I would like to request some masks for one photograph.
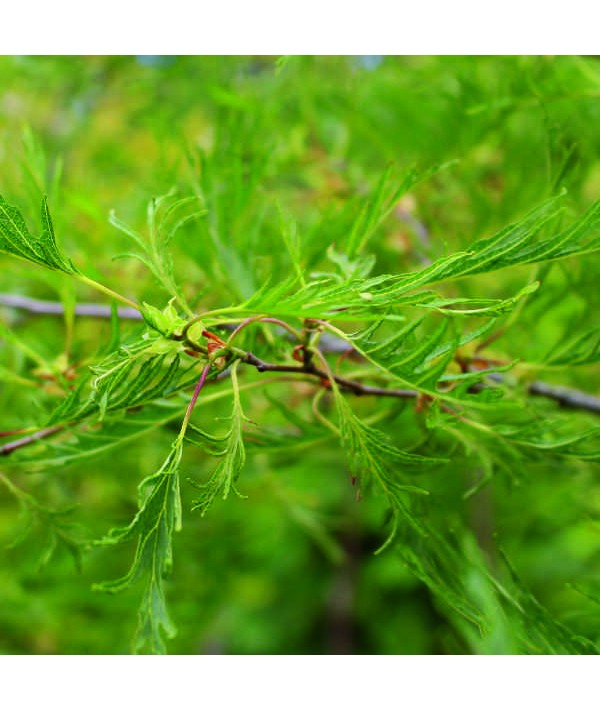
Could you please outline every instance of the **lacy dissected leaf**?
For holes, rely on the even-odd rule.
[[[189,384],[185,377],[194,366],[182,367],[179,354],[152,354],[145,343],[141,349],[123,349],[109,356],[99,364],[91,368],[94,378],[86,377],[79,384],[65,399],[61,401],[48,418],[46,425],[74,422],[94,417],[101,420],[109,414],[138,407],[168,397]]]
[[[166,291],[183,306],[187,312],[191,313],[173,270],[173,259],[168,247],[178,231],[187,223],[205,214],[206,210],[202,209],[190,212],[183,210],[192,203],[197,202],[198,198],[194,196],[179,199],[175,199],[172,192],[158,198],[154,198],[149,202],[147,213],[148,239],[111,213],[109,220],[112,225],[130,237],[140,249],[142,253],[129,253],[119,256],[124,257],[134,257],[143,263],[153,274]]]
[[[100,428],[96,425],[89,427],[85,422],[78,426],[71,427],[66,435],[42,440],[35,446],[25,447],[13,453],[6,464],[20,467],[27,465],[32,471],[60,467],[107,455],[116,450],[123,449],[144,438],[151,436],[158,430],[173,421],[181,418],[185,411],[181,404],[163,402],[147,406],[138,411],[130,412],[124,417],[117,414],[114,418],[106,417]]]
[[[113,411],[124,408],[133,408],[160,398],[167,397],[176,390],[183,373],[180,367],[180,357],[176,355],[169,359],[168,355],[156,355],[144,360],[140,363],[135,361],[111,372],[110,377],[103,375],[96,378],[94,382],[94,398],[98,405],[102,417],[107,410]]]
[[[76,274],[77,270],[70,261],[62,255],[56,242],[54,231],[46,199],[43,199],[41,211],[42,227],[42,233],[38,238],[31,234],[19,209],[7,203],[5,199],[0,196],[0,250],[7,253],[49,268],[71,274]]]
[[[556,345],[544,361],[546,365],[555,366],[591,365],[600,362],[600,327],[596,326],[582,334],[578,335],[574,338],[568,340],[567,343],[561,342]]]
[[[370,477],[385,494],[393,515],[392,533],[380,550],[395,541],[395,549],[408,567],[442,602],[456,611],[471,626],[466,628],[480,647],[493,654],[496,636],[514,628],[520,630],[519,638],[502,640],[501,649],[511,644],[515,652],[554,653],[596,653],[591,642],[577,639],[554,621],[532,597],[521,588],[518,603],[490,574],[480,555],[466,554],[465,547],[450,530],[443,536],[434,520],[424,497],[409,497],[410,487],[405,486],[403,472],[407,465],[418,466],[418,458],[407,462],[405,453],[399,452],[382,434],[358,420],[344,400],[338,396],[337,400],[342,440],[351,460],[354,470]],[[513,620],[512,627],[499,626],[498,608]],[[572,442],[565,439],[558,448],[562,454],[571,453]],[[436,465],[436,460],[424,458],[422,466]],[[533,628],[529,627],[530,614],[528,608],[534,613]],[[460,528],[458,520],[455,525]]]
[[[227,447],[229,440],[229,433],[222,436],[211,434],[190,422],[187,426],[185,436],[186,441],[204,451],[214,457],[221,457],[225,455],[227,451]]]
[[[97,544],[110,545],[137,538],[137,545],[133,563],[127,574],[119,579],[97,585],[97,589],[112,592],[117,592],[127,588],[142,579],[144,586],[139,612],[139,620],[135,643],[135,651],[149,650],[154,653],[165,653],[163,632],[169,637],[174,636],[176,630],[168,614],[163,581],[172,569],[172,541],[174,532],[181,529],[181,506],[179,484],[179,466],[182,454],[182,438],[178,437],[173,444],[169,454],[158,471],[141,482],[139,486],[140,500],[137,514],[128,526],[112,530]]]
[[[454,530],[449,530],[443,535],[424,518],[423,527],[428,533],[425,537],[414,529],[405,528],[399,532],[395,550],[407,566],[432,592],[441,604],[452,608],[461,615],[453,621],[470,641],[473,653],[486,654],[507,653],[508,648],[512,654],[598,654],[598,648],[592,641],[573,634],[546,610],[525,587],[507,561],[509,575],[506,581],[490,573],[472,533],[463,528],[459,536]],[[461,527],[457,521],[452,529]]]
[[[384,494],[393,514],[393,522],[392,531],[380,550],[389,544],[395,535],[400,517],[409,525],[421,530],[419,521],[411,515],[407,500],[407,494],[415,494],[427,495],[428,491],[412,483],[408,474],[412,470],[444,464],[445,460],[425,456],[397,449],[384,433],[364,423],[356,416],[348,403],[338,390],[334,389],[338,414],[341,440],[345,452],[350,462],[351,469],[358,478],[358,486],[372,482]]]
[[[437,292],[425,291],[410,295],[409,290],[390,289],[389,284],[395,278],[387,276],[366,279],[353,276],[344,280],[339,275],[319,274],[312,280],[299,287],[296,276],[275,285],[267,283],[248,300],[241,305],[233,308],[232,312],[252,313],[261,312],[285,318],[334,319],[338,321],[378,321],[383,320],[396,321],[402,318],[398,308],[405,306],[420,307],[461,316],[498,316],[511,312],[520,300],[537,288],[537,284],[527,285],[515,295],[505,299],[465,298],[442,298]]]
[[[201,484],[191,481],[194,486],[200,490],[200,496],[194,501],[193,510],[199,510],[204,516],[217,496],[226,499],[232,489],[239,497],[240,494],[235,487],[235,483],[245,463],[246,459],[242,425],[245,419],[241,404],[237,379],[237,362],[232,368],[231,376],[234,395],[230,429],[224,438],[212,438],[208,436],[198,428],[193,429],[197,434],[201,432],[204,442],[209,442],[212,446],[224,444],[224,450],[214,452],[222,457],[218,465],[205,484]]]
[[[436,522],[431,521],[430,508],[427,504],[430,497],[414,497],[410,493],[428,493],[405,482],[410,480],[408,473],[416,468],[430,468],[444,464],[446,460],[430,458],[400,451],[380,432],[366,425],[357,418],[342,398],[338,398],[338,407],[342,440],[354,471],[371,480],[385,495],[392,512],[392,531],[377,553],[394,543],[395,549],[409,569],[445,604],[449,606],[478,629],[484,629],[489,622],[477,596],[466,586],[464,576],[477,575],[484,579],[489,576],[483,564],[466,561],[460,544],[455,535],[448,531],[447,535],[441,535]]]
[[[400,181],[394,176],[394,166],[391,164],[387,166],[370,198],[363,207],[354,223],[344,248],[352,261],[364,248],[376,229],[383,220],[394,208],[402,196],[409,192],[416,184],[430,178],[437,173],[452,165],[454,161],[434,166],[425,171],[421,172],[412,167],[403,175]]]
[[[565,229],[556,231],[549,237],[539,237],[543,230],[548,227],[562,212],[560,196],[548,200],[533,210],[521,220],[505,228],[494,236],[476,241],[467,251],[439,259],[421,271],[409,275],[389,278],[388,285],[380,286],[379,297],[387,296],[393,300],[413,289],[449,279],[490,272],[511,266],[542,262],[600,249],[600,201],[595,202],[588,211]]]
[[[106,415],[100,426],[96,423],[89,427],[85,421],[78,425],[76,423],[53,438],[43,439],[34,445],[17,450],[4,462],[5,466],[27,467],[33,471],[57,467],[62,467],[109,454],[151,436],[160,429],[183,418],[186,407],[182,401],[162,399],[124,413],[121,409]],[[225,443],[228,437],[218,437],[209,434],[190,423],[185,434],[185,440],[203,449],[213,456],[222,456],[226,448]],[[226,387],[203,395],[203,403],[211,403],[232,398],[233,394],[232,388]],[[257,388],[261,386],[261,382],[245,384],[242,388]],[[183,389],[197,380],[197,375],[192,382],[183,383]],[[279,438],[280,448],[285,446],[284,438]]]
[[[15,485],[8,477],[0,472],[0,481],[18,501],[23,514],[23,526],[17,538],[12,541],[9,547],[15,547],[24,541],[36,529],[37,539],[41,541],[41,549],[39,557],[39,566],[42,567],[48,563],[57,548],[64,547],[72,557],[78,570],[81,570],[83,553],[86,542],[79,527],[70,519],[74,506],[63,509],[50,508],[42,504],[33,496]]]
[[[412,382],[416,385],[432,390],[453,357],[459,343],[458,333],[453,333],[451,344],[444,343],[444,338],[448,330],[452,330],[454,323],[445,318],[430,335],[425,336],[409,351],[404,347],[402,355],[397,352],[395,358],[391,360],[386,368],[395,374],[404,382]]]
[[[422,308],[438,311],[445,314],[469,316],[498,316],[510,313],[522,298],[529,295],[534,292],[539,288],[539,282],[535,282],[526,286],[513,296],[506,299],[469,299],[465,298],[443,299],[436,299],[420,304]]]
[[[522,616],[524,652],[530,654],[599,654],[600,650],[595,642],[580,635],[575,635],[546,609],[524,585],[505,552],[500,549],[500,554],[507,568],[510,578],[510,598],[514,606],[518,608]]]
[[[526,456],[533,457],[572,457],[580,460],[595,461],[600,461],[600,427],[595,427],[574,431],[573,423],[569,419],[557,418],[547,418],[539,422],[526,422],[523,426],[498,425],[492,429],[495,435],[499,435],[510,445],[518,448]]]
[[[502,371],[502,367],[478,372],[461,374],[448,372],[449,367],[460,348],[479,339],[496,325],[497,320],[492,318],[473,330],[461,334],[455,321],[448,316],[436,324],[425,316],[418,316],[389,334],[384,330],[378,339],[379,328],[386,325],[384,321],[376,322],[349,336],[335,329],[353,348],[369,362],[385,373],[387,377],[405,387],[413,388],[425,393],[450,399],[461,396],[460,392],[448,391],[446,386],[440,391],[438,384],[453,380],[464,380],[464,389],[484,380],[487,373]]]
[[[298,275],[276,284],[265,285],[249,299],[234,310],[244,312],[259,311],[285,317],[326,318],[340,320],[393,320],[399,318],[396,309],[402,306],[418,306],[455,311],[459,314],[499,315],[510,311],[518,301],[537,288],[535,284],[529,285],[509,299],[447,299],[431,291],[422,292],[418,290],[443,281],[490,272],[507,267],[559,259],[600,249],[600,201],[596,202],[586,213],[564,229],[557,228],[557,219],[563,212],[560,196],[547,200],[520,220],[510,225],[491,237],[476,241],[468,249],[439,259],[420,271],[402,275],[382,275],[369,278],[357,278],[351,270],[346,280],[341,281],[337,275],[323,275],[298,287]],[[542,236],[546,232],[550,232],[551,236]]]
[[[470,564],[466,561],[457,536],[451,529],[444,536],[428,520],[429,515],[428,511],[421,511],[419,527],[413,525],[398,527],[395,549],[412,573],[425,584],[438,599],[457,612],[467,621],[479,628],[485,628],[486,620],[481,607],[465,585],[465,576],[471,574],[485,574],[482,566]]]

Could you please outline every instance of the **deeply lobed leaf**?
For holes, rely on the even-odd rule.
[[[145,479],[139,484],[140,508],[131,523],[125,527],[111,530],[98,544],[103,545],[113,545],[137,537],[137,545],[132,566],[126,575],[116,580],[99,584],[96,589],[115,593],[128,587],[143,579],[144,589],[139,611],[139,619],[134,646],[135,652],[147,649],[154,653],[165,653],[163,632],[169,637],[173,637],[176,631],[167,610],[163,579],[171,572],[173,558],[172,551],[172,540],[174,532],[181,529],[181,506],[179,484],[179,466],[182,454],[182,438],[178,437],[174,442],[169,454],[158,471]]]

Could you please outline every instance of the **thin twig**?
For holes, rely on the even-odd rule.
[[[328,382],[330,377],[328,373],[321,369],[316,367],[312,363],[299,366],[267,363],[248,351],[241,359],[244,362],[255,367],[260,372],[286,372],[317,376],[323,381]],[[337,375],[332,375],[334,381],[343,388],[358,396],[367,395],[402,398],[416,398],[418,395],[418,391],[401,389],[390,389],[366,385]]]
[[[65,310],[63,304],[59,302],[40,300],[18,295],[0,293],[0,305],[21,309],[35,314],[54,315],[63,315]],[[89,303],[79,303],[75,305],[74,311],[75,315],[94,318],[101,318],[105,319],[111,317],[111,307],[103,304]],[[142,320],[143,318],[140,312],[132,307],[117,307],[117,313],[118,317],[123,319],[138,320]]]
[[[548,398],[557,402],[560,406],[571,409],[584,410],[600,414],[600,398],[576,389],[550,385],[541,381],[535,381],[528,386],[529,394]],[[38,300],[18,295],[0,293],[0,305],[22,309],[36,314],[59,315],[64,314],[64,305],[59,302]],[[357,395],[372,395],[392,397],[416,397],[416,391],[387,389],[368,386],[336,376],[336,382]],[[300,373],[322,377],[328,377],[322,372],[317,369],[307,369],[301,366],[284,366],[266,363],[257,358],[255,363],[245,358],[245,362],[255,366],[261,372],[266,371]],[[75,306],[75,314],[79,316],[98,318],[111,318],[111,308],[105,305],[92,303],[80,303]],[[320,350],[324,352],[339,353],[348,351],[348,342],[331,334],[324,333],[320,340]],[[120,319],[142,320],[140,312],[130,307],[118,307],[117,313]],[[498,373],[497,381],[501,382],[502,378]],[[229,324],[223,324],[222,328],[227,328]]]
[[[586,410],[600,414],[600,398],[594,396],[574,389],[559,386],[555,386],[539,381],[533,381],[528,388],[528,392],[533,395],[543,396],[555,400],[561,407]]]
[[[600,415],[600,398],[576,389],[553,385],[540,381],[533,381],[527,388],[527,392],[531,395],[545,397],[554,400],[562,407],[572,409],[586,410]],[[486,377],[496,382],[501,384],[503,380],[502,374],[498,373],[488,373]]]
[[[227,341],[229,345],[235,337],[245,328],[252,323],[263,322],[276,324],[290,333],[296,340],[300,340],[300,334],[288,324],[280,319],[258,315],[248,318],[236,326],[233,330]],[[227,329],[229,325],[224,323],[221,327]]]
[[[20,448],[33,443],[38,440],[48,437],[64,428],[63,424],[51,427],[45,428],[19,439],[15,440],[0,447],[0,455],[8,455]]]

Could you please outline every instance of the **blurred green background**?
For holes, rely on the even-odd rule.
[[[425,170],[444,161],[457,161],[417,187],[381,227],[373,243],[378,272],[401,273],[495,231],[565,187],[570,211],[579,215],[600,193],[600,61],[584,57],[307,57],[18,56],[0,58],[0,192],[36,219],[42,193],[47,193],[60,243],[82,270],[130,297],[164,306],[165,296],[138,261],[112,259],[130,248],[126,237],[108,224],[109,211],[143,229],[147,200],[175,188],[192,193],[199,182],[209,198],[213,224],[224,237],[223,250],[208,263],[201,237],[188,227],[186,248],[174,243],[176,272],[194,306],[215,307],[250,294],[278,264],[272,238],[280,228],[280,210],[294,220],[303,239],[331,243],[347,229],[388,164]],[[168,644],[170,653],[285,654],[458,654],[512,652],[510,641],[483,647],[391,553],[373,556],[384,537],[385,510],[377,496],[356,503],[340,449],[327,441],[323,446],[265,454],[253,449],[239,487],[250,498],[219,501],[204,519],[188,511],[193,492],[184,484],[184,530],[175,537],[175,568],[167,589],[178,636]],[[500,476],[466,505],[461,496],[476,476],[465,456],[457,460],[445,494],[480,537],[499,541],[527,586],[558,620],[593,640],[600,640],[599,606],[572,586],[595,592],[599,573],[598,521],[600,493],[595,465],[539,462],[513,478]],[[131,548],[87,551],[80,571],[63,545],[44,563],[47,535],[41,520],[22,541],[23,517],[7,487],[0,487],[0,652],[6,654],[127,654],[135,625],[136,589],[114,597],[91,591],[92,583],[121,575],[128,568]],[[69,519],[85,539],[97,538],[135,513],[136,483],[161,463],[174,433],[167,430],[101,459],[36,473],[0,466],[19,486],[55,508],[77,505]],[[558,339],[598,317],[600,259],[594,255],[582,262],[544,267],[543,276],[552,287],[536,294],[499,348],[532,364]],[[99,300],[67,279],[0,256],[0,292],[54,300]],[[47,360],[57,359],[64,350],[66,328],[62,319],[37,317],[0,306],[0,317]],[[1,430],[31,423],[52,392],[37,392],[0,380]],[[74,360],[97,350],[109,336],[109,324],[77,318],[69,344]],[[523,286],[523,271],[468,279],[462,286],[466,295],[507,296]],[[544,372],[544,379],[594,392],[600,387],[597,367]],[[0,365],[27,378],[35,367],[20,349],[1,344]],[[244,400],[252,418],[278,424],[278,415],[263,391]],[[212,466],[194,451],[184,457],[184,471],[199,480]],[[307,419],[300,385],[287,401]],[[228,405],[214,404],[214,417],[226,417]],[[582,427],[594,424],[593,416],[576,414]],[[244,262],[246,244],[252,244],[252,264]]]

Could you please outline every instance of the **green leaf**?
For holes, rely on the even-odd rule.
[[[406,494],[415,494],[428,495],[428,491],[412,483],[408,476],[408,472],[445,463],[443,459],[434,458],[400,450],[395,447],[384,433],[362,422],[355,414],[338,388],[333,388],[335,396],[340,427],[340,433],[343,449],[349,459],[351,469],[358,478],[359,492],[363,484],[373,482],[383,493],[391,509],[393,518],[392,530],[384,544],[380,547],[380,551],[390,544],[394,537],[401,519],[422,531],[419,521],[413,517],[407,505]]]
[[[187,322],[179,316],[171,300],[165,309],[161,311],[157,308],[144,302],[141,308],[141,313],[145,321],[151,328],[167,338],[169,338],[177,332],[181,332]]]
[[[478,240],[466,251],[443,257],[421,271],[408,275],[387,277],[373,284],[379,287],[378,298],[396,299],[410,291],[423,286],[465,276],[490,272],[512,266],[535,263],[582,254],[600,249],[600,200],[594,203],[586,213],[564,230],[557,230],[549,237],[541,237],[543,230],[556,223],[556,219],[564,210],[561,204],[562,195],[545,201],[520,220],[506,227],[492,237]],[[368,282],[364,288],[369,288]]]
[[[195,210],[177,218],[177,213],[193,202],[197,202],[198,198],[194,196],[174,200],[174,190],[167,194],[151,200],[148,204],[147,213],[148,239],[118,218],[112,211],[109,218],[109,223],[131,238],[141,250],[142,254],[134,253],[129,253],[119,256],[136,258],[144,264],[153,274],[162,287],[171,295],[172,299],[176,299],[184,310],[191,316],[191,311],[174,273],[172,256],[168,248],[170,243],[177,233],[185,224],[206,214],[206,209]]]
[[[522,426],[498,425],[494,428],[494,432],[500,435],[509,443],[520,448],[523,453],[531,457],[543,455],[547,457],[553,456],[564,457],[573,457],[579,460],[600,461],[600,427],[588,428],[582,431],[579,427],[574,432],[572,420],[560,418],[548,418],[539,422],[525,422]]]
[[[142,410],[128,413],[125,418],[118,413],[112,417],[108,414],[102,423],[102,427],[71,427],[68,437],[61,437],[57,439],[44,439],[34,447],[27,447],[13,453],[6,464],[21,467],[27,466],[31,470],[39,471],[54,468],[61,468],[108,454],[117,454],[118,450],[136,444],[137,440],[153,436],[162,427],[183,416],[183,409],[181,405],[163,402],[147,406]]]
[[[512,604],[520,610],[522,622],[525,652],[531,654],[557,654],[561,655],[586,654],[592,654],[596,655],[600,653],[598,645],[589,639],[575,635],[545,608],[525,586],[504,551],[500,550],[503,561],[509,572]]]
[[[393,178],[393,164],[388,165],[382,175],[370,199],[364,206],[356,219],[346,244],[345,249],[350,260],[354,259],[365,247],[368,241],[386,216],[391,212],[401,197],[414,187],[418,183],[428,179],[437,173],[455,163],[455,161],[450,161],[420,173],[413,167],[406,172],[398,184]]]
[[[498,315],[511,310],[520,299],[535,290],[535,284],[528,285],[515,296],[505,300],[467,299],[444,299],[432,291],[423,292],[418,290],[435,283],[493,271],[507,267],[559,259],[600,249],[600,200],[582,216],[565,229],[556,229],[557,219],[564,211],[561,201],[561,195],[544,202],[521,219],[491,237],[478,240],[468,249],[439,259],[420,271],[401,275],[383,275],[367,278],[356,276],[364,271],[351,271],[350,266],[353,262],[346,255],[343,270],[347,278],[341,281],[338,275],[322,274],[315,280],[306,282],[299,288],[292,282],[263,287],[242,305],[231,310],[238,312],[257,310],[276,316],[347,320],[392,320],[398,317],[395,308],[410,306],[448,310],[454,305],[473,307],[457,310],[458,315]],[[553,233],[548,237],[540,236],[549,231]]]
[[[451,607],[470,624],[469,630],[489,638],[492,631],[488,629],[497,619],[498,599],[490,576],[481,560],[468,560],[460,542],[450,530],[441,535],[427,505],[430,497],[413,497],[411,493],[428,493],[405,484],[407,471],[416,466],[419,470],[446,463],[442,460],[398,451],[382,433],[360,422],[342,397],[336,395],[343,444],[354,470],[370,478],[385,495],[392,512],[392,529],[387,539],[376,552],[379,553],[395,542],[394,549],[408,567],[438,598],[442,604]]]
[[[47,565],[58,546],[65,548],[72,557],[77,569],[81,572],[84,547],[86,543],[78,526],[68,518],[73,511],[74,506],[63,509],[52,509],[40,503],[34,496],[18,487],[4,474],[0,473],[0,481],[17,500],[22,510],[24,522],[22,530],[15,540],[10,544],[11,548],[20,544],[37,529],[36,533],[41,542],[41,552],[39,558],[39,568]]]
[[[534,282],[521,289],[515,296],[505,299],[472,299],[466,298],[436,299],[420,304],[422,308],[439,311],[441,313],[450,314],[456,316],[489,315],[498,316],[510,313],[522,298],[535,292],[540,286],[539,282]],[[459,306],[462,308],[453,308]]]
[[[2,196],[0,196],[0,250],[7,253],[52,269],[70,274],[75,274],[79,272],[68,259],[62,255],[57,245],[46,199],[45,197],[42,202],[41,214],[42,218],[42,233],[40,237],[34,237],[29,231],[21,212],[15,207],[8,204]]]
[[[46,421],[46,426],[57,424],[72,423],[89,418],[104,419],[107,415],[145,405],[153,401],[169,397],[189,384],[187,376],[195,367],[195,362],[186,367],[182,366],[180,354],[171,348],[165,352],[155,352],[152,340],[142,339],[109,355],[99,363],[89,368],[93,378],[88,374],[59,402]],[[166,342],[172,346],[177,345],[170,341]]]
[[[594,364],[600,362],[600,325],[589,330],[570,339],[565,344],[562,340],[554,346],[551,352],[544,360],[545,364],[551,366],[578,366]]]
[[[137,537],[137,545],[132,565],[127,574],[116,580],[95,585],[95,589],[115,593],[128,588],[139,580],[143,580],[144,586],[138,616],[138,624],[133,651],[139,652],[147,649],[153,653],[162,653],[166,651],[162,633],[171,639],[177,632],[168,613],[164,588],[164,579],[171,572],[173,559],[172,550],[173,533],[181,529],[181,506],[179,484],[179,466],[182,454],[182,437],[178,436],[172,445],[169,454],[158,471],[141,482],[139,486],[139,510],[130,524],[125,527],[111,530],[103,540],[97,541],[97,545],[112,545],[130,540]]]
[[[220,439],[212,438],[211,444],[222,442],[226,445],[221,460],[207,482],[200,485],[192,480],[189,482],[202,492],[199,497],[194,501],[193,510],[200,510],[202,516],[204,516],[213,503],[215,498],[219,496],[223,499],[227,498],[232,489],[239,496],[243,498],[235,486],[235,482],[244,466],[246,458],[242,426],[245,419],[239,395],[239,388],[237,378],[237,368],[239,361],[232,366],[231,376],[234,395],[230,429],[225,437]],[[203,432],[204,439],[209,439]],[[202,431],[196,428],[196,433]]]
[[[344,279],[349,280],[356,278],[366,278],[374,268],[376,259],[374,255],[366,255],[350,260],[347,255],[336,251],[332,244],[327,250],[327,258],[338,267]]]

